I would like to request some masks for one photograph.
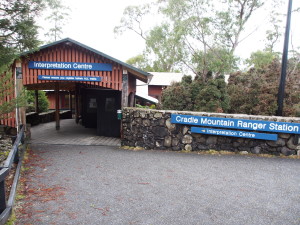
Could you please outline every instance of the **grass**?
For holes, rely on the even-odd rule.
[[[126,146],[122,146],[121,149],[129,150],[138,151],[144,150],[144,148],[140,147],[134,147]]]
[[[273,158],[278,157],[282,158],[295,159],[300,159],[300,156],[294,155],[289,156],[285,156],[282,154],[279,155],[281,156],[278,156],[270,154],[257,154],[249,153],[245,154],[245,152],[237,152],[222,150],[215,150],[213,149],[201,151],[189,151],[184,149],[178,152],[181,153],[185,153],[200,154],[219,155],[242,155],[253,156],[269,158]],[[121,149],[136,151],[145,150],[141,147],[138,147],[122,146]],[[172,150],[168,150],[166,151],[170,151]]]
[[[8,220],[5,224],[6,225],[14,225],[16,221],[16,216],[14,210],[12,210],[12,213]]]

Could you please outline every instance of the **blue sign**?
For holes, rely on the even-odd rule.
[[[210,127],[214,127],[229,128],[245,130],[266,131],[270,132],[283,133],[287,133],[300,134],[300,123],[293,123],[279,122],[271,121],[251,120],[241,119],[223,118],[207,117],[187,115],[183,115],[171,114],[171,122],[174,123],[181,124],[194,125]]]
[[[28,65],[28,68],[31,69],[39,69],[58,70],[72,70],[91,71],[112,71],[112,64],[96,63],[90,63],[70,62],[56,62],[38,61],[30,61]]]
[[[278,135],[276,134],[259,133],[244,131],[229,130],[219,129],[206,128],[198,127],[191,127],[191,131],[192,133],[196,133],[212,135],[216,135],[227,136],[243,138],[249,138],[265,140],[271,140],[275,141],[278,139]]]
[[[60,76],[44,75],[38,75],[38,80],[47,80],[64,81],[88,81],[99,82],[101,81],[101,77],[93,77],[77,76]]]

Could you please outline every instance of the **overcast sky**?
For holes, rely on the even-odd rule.
[[[146,0],[104,0],[63,0],[63,3],[71,8],[70,18],[64,29],[63,38],[68,37],[98,50],[120,60],[125,61],[131,57],[135,56],[143,51],[144,47],[144,43],[142,39],[135,34],[130,32],[127,32],[121,36],[116,37],[113,31],[114,27],[118,26],[124,10],[128,5],[137,5],[148,1]],[[263,47],[262,35],[252,35],[237,48],[237,54],[245,58],[249,56],[251,52]],[[300,23],[299,12],[298,15],[292,18],[292,38],[295,46],[300,46]],[[253,27],[257,27],[257,24],[260,24],[257,33],[262,32],[264,24],[268,19],[262,11]],[[293,8],[300,7],[300,1],[293,1]],[[44,20],[40,20],[40,25],[47,30],[47,24],[44,23]],[[286,13],[287,9],[287,4],[282,7],[282,13]],[[280,43],[278,47],[281,52],[282,50],[282,43]]]

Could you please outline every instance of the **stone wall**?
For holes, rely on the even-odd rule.
[[[132,108],[123,108],[122,129],[122,146],[141,147],[145,149],[170,150],[178,151],[183,150],[193,151],[216,150],[222,150],[238,152],[247,152],[257,154],[264,153],[277,155],[281,154],[288,155],[295,155],[300,148],[299,141],[299,135],[292,134],[278,133],[278,141],[273,141],[261,140],[244,138],[220,136],[197,134],[191,133],[191,126],[180,124],[172,124],[170,118],[172,114],[190,115],[211,117],[230,118],[256,120],[275,121],[279,122],[300,123],[300,119],[296,118],[259,116],[239,115],[216,113],[188,112],[178,111],[168,111]]]

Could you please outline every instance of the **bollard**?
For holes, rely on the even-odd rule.
[[[121,120],[122,118],[122,110],[120,109],[118,110],[117,111],[117,116],[118,120]]]

